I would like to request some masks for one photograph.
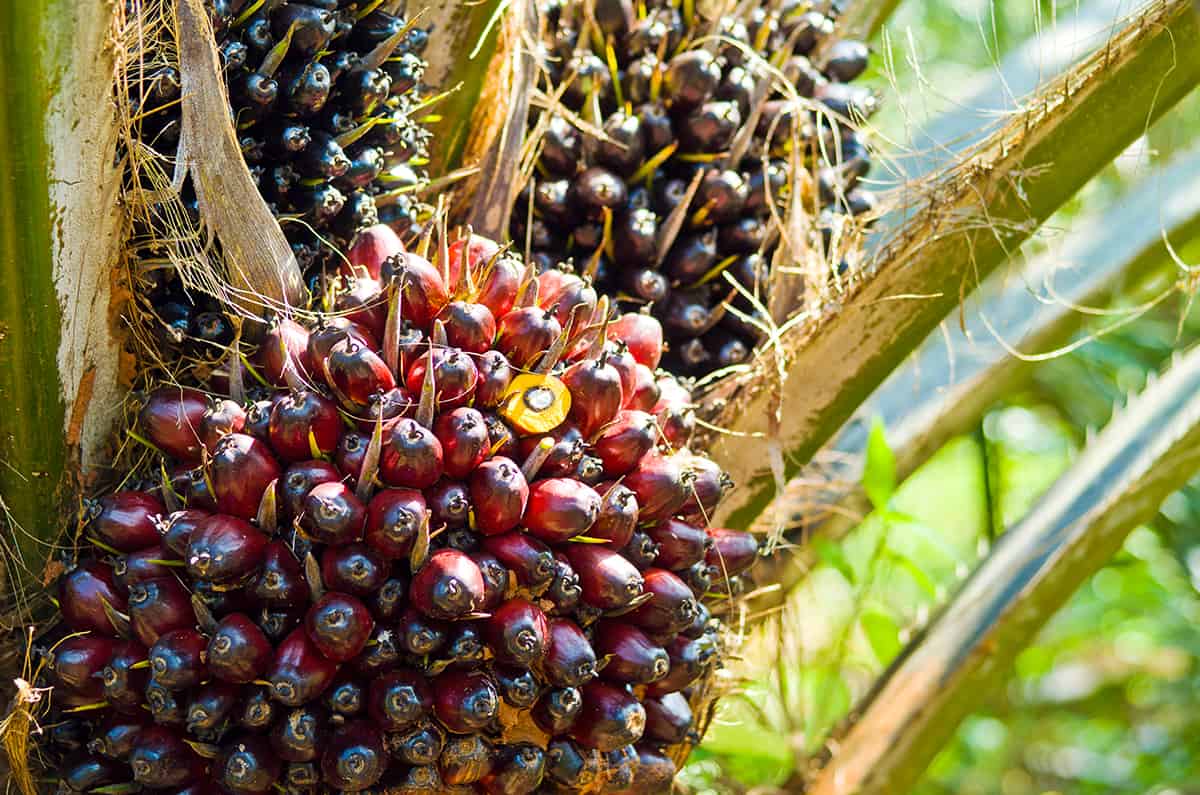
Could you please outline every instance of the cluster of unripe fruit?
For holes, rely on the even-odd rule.
[[[698,5],[660,0],[598,0],[593,6],[544,0],[546,65],[557,109],[531,120],[531,129],[540,136],[538,170],[515,210],[511,232],[519,248],[550,264],[570,258],[608,295],[622,294],[629,304],[652,304],[671,346],[666,368],[678,374],[700,375],[747,361],[762,331],[738,315],[755,314],[755,303],[726,282],[726,273],[765,306],[771,257],[781,238],[772,215],[786,217],[787,200],[799,183],[792,163],[813,173],[815,195],[802,197],[807,214],[820,216],[816,226],[830,232],[834,216],[869,213],[877,202],[859,183],[871,167],[870,155],[856,128],[878,104],[870,90],[850,83],[867,68],[868,50],[862,42],[836,39],[834,4],[793,0],[753,6],[747,14],[706,18]]]
[[[662,329],[647,315],[618,315],[580,278],[553,269],[539,275],[482,237],[462,238],[441,249],[435,263],[404,248],[386,227],[371,227],[351,247],[336,315],[307,326],[286,318],[272,325],[260,346],[255,375],[265,383],[245,405],[179,387],[161,387],[147,397],[138,432],[166,458],[160,487],[113,492],[89,505],[84,532],[92,544],[56,586],[66,636],[49,645],[57,745],[72,751],[60,767],[62,792],[85,792],[123,784],[177,793],[354,792],[665,792],[676,770],[667,749],[694,736],[691,692],[719,660],[718,622],[709,607],[724,605],[758,552],[753,536],[707,525],[728,484],[716,464],[687,450],[692,423],[688,390],[658,371]]]

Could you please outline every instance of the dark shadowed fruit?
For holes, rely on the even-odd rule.
[[[349,722],[335,729],[322,755],[321,768],[324,783],[331,787],[350,792],[361,791],[377,783],[387,768],[387,761],[382,734],[370,722],[358,720]]]
[[[222,619],[213,630],[207,646],[206,655],[207,668],[213,676],[223,681],[242,684],[255,680],[265,672],[271,660],[272,646],[263,631],[245,614],[235,613]]]
[[[362,651],[374,627],[374,621],[365,605],[357,598],[347,593],[329,592],[309,608],[305,620],[305,629],[310,640],[326,659],[336,662],[343,662],[353,659]]]
[[[263,737],[247,734],[243,734],[222,744],[217,755],[212,761],[211,769],[213,778],[224,790],[237,795],[256,795],[270,791],[280,776],[282,768],[281,762]]]
[[[367,710],[374,724],[385,732],[393,732],[408,729],[431,713],[433,706],[433,697],[425,676],[412,669],[400,668],[383,674],[370,682],[367,700]]]

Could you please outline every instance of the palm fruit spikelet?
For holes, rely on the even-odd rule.
[[[428,181],[424,169],[429,133],[421,124],[428,93],[422,83],[428,32],[405,16],[402,0],[206,0],[238,143],[252,177],[294,251],[312,293],[322,294],[322,278],[335,274],[343,252],[358,230],[381,222],[403,238],[415,237],[430,210],[415,195]],[[147,267],[139,293],[159,321],[153,325],[162,346],[211,359],[232,339],[234,330],[216,302],[193,289],[189,291],[170,269]],[[166,43],[148,50],[129,68],[129,110],[139,144],[169,164],[177,153],[181,127],[181,76],[178,64],[163,56]],[[160,238],[171,239],[172,229],[135,228],[135,248],[149,262],[162,262]],[[130,0],[126,12],[132,19],[152,20],[162,13],[159,0]],[[181,197],[190,228],[199,225],[199,208],[190,177],[182,184]]]
[[[696,701],[721,655],[721,611],[759,551],[748,533],[707,526],[729,483],[715,463],[689,450],[691,394],[672,376],[656,371],[662,329],[648,316],[616,317],[607,299],[571,284],[552,286],[490,240],[474,236],[435,246],[435,263],[396,244],[355,262],[366,272],[357,284],[362,312],[275,328],[254,358],[247,404],[178,387],[162,387],[146,397],[137,432],[156,452],[148,476],[87,504],[79,537],[87,539],[55,586],[62,621],[44,638],[57,715],[52,715],[64,792],[128,784],[191,793],[480,791],[489,792],[666,792],[675,771],[675,755],[698,737]]]
[[[867,68],[866,45],[836,37],[836,10],[826,4],[795,0],[751,5],[744,19],[732,11],[705,18],[702,4],[661,0],[598,0],[589,18],[583,4],[543,0],[547,111],[530,119],[541,147],[533,176],[517,203],[510,230],[515,243],[545,269],[570,260],[576,270],[588,273],[601,293],[619,296],[626,307],[649,305],[663,324],[669,346],[666,367],[677,374],[700,376],[747,361],[763,327],[745,319],[768,302],[769,275],[789,197],[800,184],[812,197],[798,196],[816,223],[811,246],[826,247],[837,215],[871,215],[876,198],[859,184],[870,168],[870,155],[856,127],[877,108],[871,90],[850,83]],[[794,163],[812,175],[801,180],[792,172]],[[723,276],[735,279],[743,294]]]

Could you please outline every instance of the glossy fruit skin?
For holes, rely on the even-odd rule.
[[[284,762],[306,762],[315,760],[320,754],[320,749],[326,740],[325,734],[326,724],[324,711],[319,707],[310,704],[287,711],[273,724],[268,739],[275,754]]]
[[[542,782],[545,768],[545,756],[543,750],[530,743],[518,743],[513,745],[502,746],[498,751],[498,757],[490,773],[481,780],[482,790],[489,795],[519,795],[535,791]]]
[[[134,491],[121,491],[99,498],[97,511],[89,526],[90,531],[106,543],[123,552],[131,552],[152,546],[160,540],[155,518],[164,515],[166,511],[158,498],[150,494]]]
[[[550,586],[542,596],[552,604],[548,611],[553,615],[563,615],[572,612],[579,604],[582,598],[582,589],[580,585],[579,577],[574,571],[565,555],[558,552],[555,556],[555,572]]]
[[[485,594],[483,578],[478,565],[467,555],[457,550],[447,548],[435,551],[413,578],[410,593],[412,604],[426,616],[440,620],[454,620],[475,611],[482,602]]]
[[[147,647],[152,646],[162,634],[172,630],[189,627],[196,621],[188,592],[175,578],[158,578],[134,585],[130,590],[128,613],[132,630],[142,644]]]
[[[564,478],[549,478],[536,481],[529,487],[529,499],[524,521],[527,532],[548,543],[561,543],[587,532],[600,514],[601,500],[596,491],[574,479]]]
[[[670,745],[682,742],[686,739],[693,723],[693,714],[686,698],[677,691],[658,698],[648,698],[643,703],[647,715],[645,735],[645,739]]]
[[[442,310],[441,318],[446,325],[447,339],[450,346],[460,349],[470,354],[482,354],[489,350],[496,334],[496,321],[490,309],[485,304],[460,301],[453,301]]]
[[[526,588],[536,588],[548,584],[553,577],[555,571],[553,554],[545,544],[520,531],[512,531],[500,535],[488,536],[483,539],[483,549],[497,559],[514,574],[518,583]]]
[[[400,616],[396,626],[400,646],[410,654],[419,657],[434,654],[445,645],[447,634],[447,627],[441,622],[428,618],[413,607],[407,607]]]
[[[121,715],[111,715],[99,726],[97,731],[87,743],[87,748],[90,752],[114,759],[126,759],[131,752],[146,724],[140,716],[132,717]]]
[[[284,317],[270,328],[259,347],[258,361],[267,380],[278,387],[286,386],[288,380],[284,374],[286,368],[291,368],[302,377],[312,371],[312,364],[307,353],[309,337],[309,331],[295,321]]]
[[[118,588],[127,592],[132,584],[159,577],[172,576],[172,567],[165,562],[178,560],[177,556],[169,549],[165,548],[161,543],[148,548],[136,551],[115,559],[113,565],[116,584]]]
[[[156,682],[151,677],[144,690],[143,702],[154,722],[159,725],[178,728],[185,727],[187,717],[186,710],[185,693],[173,691]]]
[[[344,669],[324,694],[323,701],[332,716],[351,717],[360,716],[366,709],[366,696],[367,683],[359,681],[359,677],[354,672]]]
[[[394,278],[401,292],[401,301],[405,316],[415,327],[426,328],[449,301],[447,286],[439,270],[427,260],[413,253],[407,253],[390,258],[385,261],[381,269],[381,276],[384,281]]]
[[[649,633],[660,635],[675,635],[685,628],[694,620],[698,607],[697,600],[685,583],[676,575],[663,569],[651,568],[643,572],[645,591],[654,594],[653,598],[630,613],[627,619]]]
[[[159,529],[162,539],[162,545],[175,555],[181,557],[186,554],[187,548],[191,533],[199,523],[210,515],[208,511],[193,509],[185,509],[168,514],[163,522],[159,522]]]
[[[609,339],[620,340],[628,346],[630,352],[638,362],[652,370],[656,369],[659,365],[663,348],[663,337],[661,324],[650,315],[639,313],[626,313],[610,323],[607,332]]]
[[[179,787],[193,780],[199,760],[177,732],[164,727],[148,727],[141,735],[137,745],[130,754],[129,763],[133,771],[134,780],[148,787]]]
[[[343,546],[327,547],[321,557],[321,566],[322,578],[326,588],[351,594],[364,599],[376,591],[388,577],[390,568],[384,558],[366,544],[355,543]]]
[[[593,452],[603,463],[606,477],[619,477],[634,469],[642,458],[653,449],[659,438],[657,424],[653,415],[643,411],[623,410],[617,414],[613,421],[599,433],[593,444]]]
[[[128,768],[118,761],[91,754],[82,754],[73,757],[63,763],[59,773],[61,791],[66,793],[87,792],[106,785],[116,783],[128,775]]]
[[[203,737],[213,737],[221,727],[227,717],[231,715],[239,699],[239,688],[229,683],[214,680],[205,683],[191,693],[187,708],[186,725],[189,733]]]
[[[222,789],[235,795],[259,795],[270,791],[282,772],[281,761],[268,744],[265,738],[251,734],[242,734],[222,744],[211,765],[213,778]]]
[[[616,620],[601,620],[595,625],[594,647],[598,656],[610,658],[600,673],[601,678],[617,683],[645,684],[661,679],[667,675],[670,667],[670,660],[665,649],[655,644],[639,629]]]
[[[149,670],[142,668],[131,668],[136,664],[147,659],[148,649],[136,641],[119,641],[114,643],[111,655],[107,664],[99,674],[103,687],[103,697],[115,710],[125,713],[140,715],[143,691],[149,678]]]
[[[367,721],[358,720],[349,722],[336,728],[322,756],[321,767],[324,784],[348,792],[357,792],[372,786],[382,778],[387,766],[387,759],[384,749],[383,737],[377,728]]]
[[[409,366],[405,383],[410,394],[420,395],[432,361],[432,377],[438,411],[445,412],[464,405],[471,399],[478,381],[478,371],[470,356],[460,349],[447,347],[434,347],[432,351],[418,358]]]
[[[204,668],[203,660],[208,643],[207,638],[194,629],[186,628],[169,631],[161,635],[149,651],[149,660],[153,679],[165,687],[174,690],[182,690],[198,684],[203,676]]]
[[[579,574],[584,603],[603,610],[611,610],[626,607],[643,592],[643,577],[634,566],[618,553],[606,547],[588,544],[574,544],[567,547],[566,554],[573,568]]]
[[[451,669],[437,676],[433,683],[435,714],[448,731],[459,734],[469,734],[485,728],[498,714],[500,699],[494,684],[486,674],[478,670],[459,670]]]
[[[448,477],[459,479],[466,478],[488,455],[490,448],[490,439],[482,414],[473,408],[461,407],[439,415],[434,426],[434,432],[442,446],[444,474]]]
[[[162,387],[151,393],[139,414],[139,426],[150,441],[160,450],[175,460],[196,464],[200,459],[202,447],[199,435],[199,429],[208,404],[206,396],[197,390]]]
[[[206,653],[206,664],[209,672],[219,680],[231,683],[242,684],[253,681],[265,673],[271,661],[272,647],[264,632],[245,614],[235,613],[223,618],[213,631],[208,643]]]
[[[513,368],[504,354],[497,350],[491,349],[481,355],[476,362],[479,377],[475,388],[475,405],[488,408],[494,407],[499,404],[514,376]]]
[[[262,563],[268,543],[267,537],[247,522],[234,516],[216,514],[203,520],[190,535],[186,559],[188,572],[192,577],[219,583],[238,582],[254,572]]]
[[[77,632],[93,631],[105,635],[114,636],[118,634],[115,627],[103,609],[103,603],[107,602],[112,608],[120,612],[128,612],[126,599],[117,589],[113,572],[110,566],[95,560],[82,562],[60,578],[58,586],[58,598],[61,612],[68,627]]]
[[[447,737],[438,765],[444,781],[448,785],[468,785],[477,782],[490,771],[494,761],[495,751],[487,739],[480,734],[468,734],[464,736],[453,736]]]
[[[445,739],[444,733],[437,725],[429,721],[425,721],[416,725],[402,734],[384,735],[389,754],[392,758],[409,765],[432,765],[436,763],[443,750]]]
[[[447,642],[439,656],[452,662],[461,667],[477,667],[484,659],[485,644],[482,635],[482,628],[479,621],[458,621],[449,625],[447,633]]]
[[[242,432],[247,418],[245,410],[237,403],[228,399],[220,399],[209,406],[202,419],[199,429],[199,434],[205,449],[211,453],[218,441],[226,434],[236,432]]]
[[[560,735],[568,731],[577,717],[582,706],[581,694],[576,688],[568,687],[550,690],[543,694],[532,710],[532,715],[535,722],[541,729],[552,736]]]
[[[655,522],[664,520],[678,512],[688,498],[690,478],[673,456],[647,456],[642,459],[637,467],[628,474],[622,483],[636,494],[638,501],[640,522]]]
[[[563,737],[555,737],[549,742],[546,753],[546,778],[561,788],[566,788],[570,791],[588,791],[600,776],[602,760],[600,754],[593,749],[582,747],[569,738]]]
[[[543,671],[550,682],[559,687],[578,687],[594,678],[597,673],[597,655],[587,637],[575,622],[569,619],[555,618],[549,621],[549,642],[546,656],[543,662]]]
[[[361,408],[369,405],[373,395],[393,389],[396,385],[395,377],[382,359],[369,348],[350,337],[346,337],[332,346],[327,362],[328,381],[347,408]]]
[[[441,444],[433,433],[412,419],[401,419],[385,431],[379,466],[380,479],[390,486],[424,489],[434,485],[443,474],[443,452]]]
[[[609,548],[620,549],[627,545],[635,530],[640,515],[636,495],[624,485],[615,482],[610,484],[601,484],[595,489],[602,497],[601,507],[596,521],[589,531],[589,536],[607,540]]]
[[[209,473],[219,512],[248,520],[255,517],[264,492],[282,475],[279,465],[267,446],[259,440],[244,434],[230,434],[222,439],[214,452],[209,465]]]
[[[623,689],[598,681],[592,681],[582,686],[583,706],[570,731],[570,736],[583,746],[603,752],[608,752],[640,740],[644,731],[646,719],[645,709],[637,699]]]
[[[552,312],[536,307],[523,307],[503,316],[500,321],[495,347],[503,353],[516,368],[528,369],[535,365],[562,332],[561,325]]]
[[[758,543],[751,533],[723,528],[710,528],[707,532],[713,543],[706,553],[704,561],[719,568],[723,576],[734,577],[746,572],[754,563],[758,554]]]
[[[109,664],[116,647],[114,641],[108,638],[90,635],[82,635],[66,638],[54,647],[52,669],[58,683],[82,695],[99,697],[103,690],[103,684],[98,675]]]
[[[485,624],[485,638],[497,660],[505,664],[528,667],[540,662],[545,654],[549,636],[549,626],[547,618],[540,608],[525,599],[513,598],[496,607]]]
[[[580,361],[567,368],[561,378],[573,395],[570,413],[571,418],[581,429],[585,437],[590,438],[596,435],[605,425],[613,420],[623,403],[623,397],[620,373],[607,361],[607,357],[602,354],[600,359]]]
[[[370,600],[370,606],[377,620],[383,622],[388,622],[396,619],[407,606],[409,582],[407,576],[392,575],[380,587]]]
[[[290,463],[314,459],[313,445],[320,454],[329,454],[336,450],[341,429],[341,421],[335,403],[308,389],[286,395],[274,402],[269,423],[269,437],[272,450],[283,460]]]
[[[381,675],[370,682],[367,700],[367,710],[375,726],[386,732],[402,731],[411,727],[431,713],[433,706],[433,696],[426,677],[415,670],[407,668],[398,668]]]
[[[277,539],[268,543],[263,552],[262,564],[250,588],[254,597],[259,603],[274,607],[284,607],[297,606],[306,602],[309,596],[309,590],[301,563],[285,541]]]
[[[325,658],[334,662],[345,662],[353,659],[362,651],[374,627],[374,621],[365,605],[358,599],[350,594],[335,592],[328,592],[308,609],[305,620],[305,630],[309,639]]]
[[[658,547],[658,554],[655,560],[655,565],[676,572],[684,570],[704,560],[707,549],[712,546],[709,536],[703,529],[677,519],[669,519],[654,525],[647,527],[645,532]]]
[[[362,538],[366,517],[366,508],[348,486],[340,482],[316,484],[305,498],[301,523],[306,532],[313,540],[330,545],[342,545],[354,542]]]
[[[272,723],[275,718],[283,712],[281,705],[271,699],[271,687],[255,685],[243,690],[243,702],[239,704],[238,725],[248,730],[258,733],[266,730]]]
[[[346,476],[347,486],[356,487],[358,479],[361,473],[367,449],[369,445],[370,437],[363,433],[347,432],[341,438],[335,457],[335,463],[338,471]]]
[[[297,627],[280,644],[276,650],[274,658],[266,673],[266,678],[271,684],[272,698],[286,706],[298,706],[319,696],[331,682],[337,671],[337,664],[323,655],[321,651],[309,638],[304,627]]]
[[[470,475],[469,485],[472,505],[474,506],[477,530],[485,535],[497,535],[511,530],[517,526],[525,513],[530,493],[529,486],[519,467],[510,459],[503,456],[496,456],[479,465]]]
[[[405,249],[398,235],[389,226],[377,224],[359,231],[347,252],[348,266],[345,262],[341,266],[346,275],[358,276],[365,275],[378,279],[383,262],[390,257],[403,253]]]
[[[484,596],[478,608],[482,612],[488,612],[494,609],[504,600],[509,588],[510,578],[508,569],[496,556],[481,550],[477,550],[467,553],[480,569],[484,584]]]

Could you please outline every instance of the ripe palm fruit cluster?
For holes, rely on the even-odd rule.
[[[405,236],[426,210],[414,199],[413,190],[427,181],[419,165],[427,155],[428,131],[418,124],[425,64],[421,56],[429,34],[405,20],[402,0],[264,0],[212,0],[206,3],[215,33],[234,120],[244,159],[310,281],[332,266],[358,229],[383,221]],[[175,155],[180,132],[181,77],[176,66],[146,66],[147,76],[132,85],[131,112],[139,119],[141,140],[167,159]],[[196,306],[178,283],[167,280],[149,299],[168,331],[181,324],[202,348],[216,330],[205,326],[204,307]],[[194,221],[199,210],[189,182],[182,191]]]
[[[95,547],[60,579],[57,590],[66,637],[51,649],[56,708],[86,707],[55,724],[60,747],[74,748],[61,767],[65,793],[127,783],[176,793],[447,792],[665,792],[675,771],[667,750],[694,732],[690,689],[716,664],[718,622],[709,610],[731,594],[758,551],[750,534],[706,526],[728,483],[716,464],[687,450],[690,395],[673,377],[654,373],[662,343],[659,323],[644,314],[609,315],[608,302],[580,279],[554,270],[538,276],[487,239],[472,236],[443,248],[436,265],[373,227],[348,252],[359,276],[338,298],[341,315],[307,327],[285,318],[273,326],[257,355],[260,379],[271,384],[246,405],[173,386],[150,393],[140,415],[140,434],[164,455],[164,487],[108,494],[89,506],[85,533]]]
[[[670,345],[667,364],[670,371],[697,376],[746,361],[759,335],[753,324],[725,310],[727,303],[752,316],[755,302],[734,290],[721,274],[727,273],[764,304],[770,258],[780,236],[771,211],[785,217],[788,197],[797,184],[791,163],[812,172],[817,188],[805,205],[827,232],[833,225],[833,215],[869,213],[876,200],[858,184],[870,168],[869,152],[854,127],[877,107],[872,91],[850,83],[866,69],[868,50],[861,42],[835,39],[835,10],[820,11],[808,0],[789,0],[752,6],[747,18],[704,19],[692,4],[649,0],[597,0],[592,20],[584,17],[584,4],[545,0],[547,67],[557,107],[534,128],[542,134],[537,170],[514,213],[512,238],[546,267],[568,259],[593,278],[601,292],[622,295],[629,303],[652,304]],[[771,68],[748,53],[769,54]]]

